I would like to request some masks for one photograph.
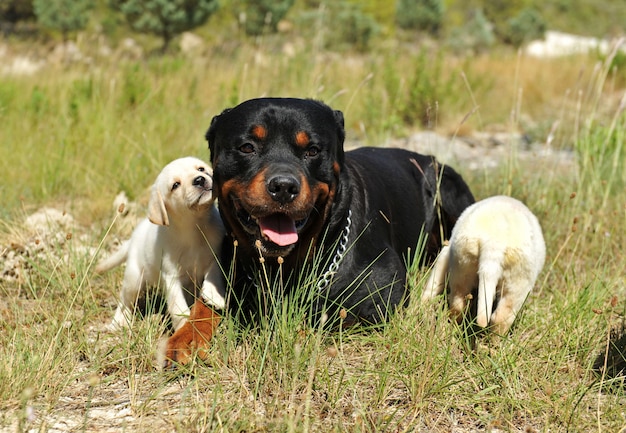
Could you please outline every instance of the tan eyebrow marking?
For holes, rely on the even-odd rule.
[[[309,144],[310,140],[310,138],[308,134],[304,131],[300,131],[296,133],[296,138],[295,136],[296,144],[300,147],[305,147]]]
[[[267,130],[264,126],[260,125],[256,125],[252,128],[251,132],[254,137],[260,140],[264,140],[267,136]]]

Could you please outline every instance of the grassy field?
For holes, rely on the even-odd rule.
[[[465,60],[427,52],[354,56],[301,50],[290,56],[248,46],[236,50],[219,49],[193,59],[178,57],[132,62],[101,60],[91,64],[47,68],[33,77],[2,77],[0,84],[0,189],[2,197],[0,247],[2,266],[17,255],[23,258],[19,275],[0,281],[0,431],[355,431],[359,432],[398,431],[551,431],[620,431],[626,427],[624,381],[593,372],[595,359],[610,347],[611,330],[622,327],[626,314],[626,175],[624,74],[591,57],[540,61],[504,53]],[[550,161],[523,162],[513,153],[498,169],[479,171],[456,165],[478,198],[505,193],[521,199],[540,217],[549,255],[534,291],[509,337],[496,341],[486,337],[474,338],[449,321],[444,308],[413,302],[382,327],[334,332],[312,329],[302,324],[303,306],[275,310],[261,330],[242,330],[226,319],[206,361],[175,372],[158,372],[153,354],[165,327],[156,315],[136,322],[129,334],[100,332],[111,317],[122,270],[102,276],[93,275],[94,253],[128,231],[115,218],[111,203],[121,189],[142,207],[147,188],[166,161],[188,154],[209,158],[203,136],[212,116],[244,99],[266,95],[320,98],[345,113],[349,138],[372,146],[428,126],[444,134],[491,130],[522,131],[547,147],[574,151],[577,163],[568,170],[556,170]],[[70,214],[76,222],[43,235],[22,221],[44,204]],[[411,291],[419,294],[428,270],[411,268]]]

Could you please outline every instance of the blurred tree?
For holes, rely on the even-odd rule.
[[[444,13],[444,5],[442,0],[398,0],[396,11],[396,22],[400,28],[406,29],[422,31],[437,35],[441,29]]]
[[[235,13],[246,34],[253,36],[257,36],[267,32],[275,33],[277,29],[278,22],[283,19],[294,4],[295,0],[236,0],[233,4]]]
[[[304,36],[314,39],[324,47],[333,50],[355,49],[363,52],[368,50],[372,39],[380,32],[380,27],[373,17],[362,10],[360,4],[352,1],[337,1],[328,3],[326,7],[320,7],[312,11],[302,13],[296,18],[297,26],[302,29]]]
[[[130,26],[136,31],[143,33],[151,33],[161,37],[163,42],[161,51],[166,52],[172,39],[183,32],[196,28],[206,23],[208,19],[219,7],[218,0],[110,0],[111,7],[122,12]]]
[[[348,3],[343,4],[338,2],[337,6],[339,6],[333,17],[334,27],[340,31],[334,33],[334,37],[342,41],[351,45],[360,51],[366,51],[369,47],[370,41],[380,30],[376,20],[372,16],[361,9],[358,4]]]
[[[3,34],[7,35],[13,32],[17,23],[33,19],[35,18],[33,9],[32,0],[0,0],[0,30]]]
[[[42,27],[60,31],[65,42],[70,32],[86,28],[89,18],[89,11],[94,7],[93,0],[33,0],[33,8],[38,22]]]
[[[481,9],[476,9],[471,13],[469,17],[462,26],[452,28],[447,43],[455,51],[459,53],[478,53],[485,52],[495,44],[496,40],[493,30],[493,24],[488,21]]]
[[[501,41],[506,41],[509,30],[509,20],[519,14],[523,10],[526,5],[527,0],[491,0],[482,2],[482,6],[481,7],[488,21],[494,24],[494,32],[497,38]]]
[[[536,9],[530,8],[525,8],[516,16],[508,20],[508,27],[505,42],[509,43],[515,47],[519,47],[524,44],[533,40],[544,38],[547,29],[547,25],[541,14]]]
[[[0,0],[0,21],[5,22],[15,23],[22,20],[30,19],[35,17],[34,13],[32,0]]]
[[[383,0],[349,0],[350,2],[359,6],[361,11],[365,14],[372,17],[377,23],[387,28],[391,28],[395,25],[396,6],[395,1]]]

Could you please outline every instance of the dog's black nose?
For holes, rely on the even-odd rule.
[[[282,204],[288,203],[294,200],[298,195],[300,191],[300,182],[296,177],[288,175],[276,175],[271,177],[267,183],[267,189],[272,199]]]
[[[206,178],[202,176],[197,176],[199,177],[194,178],[192,183],[193,183],[194,186],[205,186],[206,180]]]

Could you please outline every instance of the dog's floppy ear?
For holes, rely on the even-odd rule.
[[[208,143],[210,154],[210,161],[212,165],[214,163],[215,145],[215,137],[217,125],[220,117],[226,113],[232,110],[231,108],[226,109],[220,114],[213,117],[210,126],[205,135],[205,139],[209,142]]]
[[[159,190],[154,186],[153,186],[149,203],[148,208],[148,218],[153,224],[165,226],[169,226],[169,220],[166,209],[164,200]]]
[[[434,260],[445,240],[449,240],[452,229],[463,210],[474,202],[475,200],[468,186],[460,175],[450,167],[442,165],[434,159],[426,166],[420,165],[416,160],[410,160],[423,175],[421,184],[423,201],[422,206],[425,216],[424,230],[428,237],[424,259],[426,263],[430,263]]]
[[[333,110],[333,114],[337,128],[338,136],[342,144],[343,144],[344,140],[345,140],[345,126],[344,117],[342,111],[338,110]]]
[[[463,179],[462,176],[449,166],[444,166],[440,172],[441,180],[440,178],[441,202],[441,206],[443,211],[451,223],[450,230],[458,218],[465,209],[476,201],[469,187]]]
[[[333,110],[333,114],[337,130],[338,144],[339,144],[337,154],[337,160],[342,166],[344,161],[344,148],[345,134],[344,117],[342,111],[338,110]]]

